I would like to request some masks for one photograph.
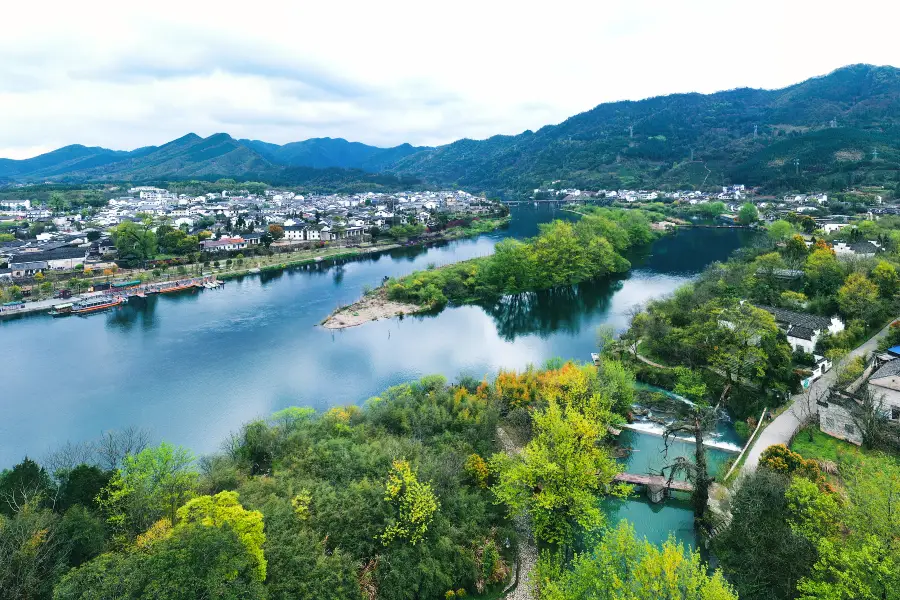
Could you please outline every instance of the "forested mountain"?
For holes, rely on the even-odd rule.
[[[425,149],[405,144],[391,148],[380,148],[356,142],[350,142],[341,138],[329,138],[314,138],[300,142],[289,143],[281,146],[256,140],[240,140],[240,142],[273,162],[281,165],[320,168],[334,167],[363,169],[369,171],[380,171],[406,156]]]
[[[362,171],[383,172],[423,179],[433,185],[454,185],[505,197],[517,197],[543,186],[594,188],[706,188],[731,183],[761,186],[767,191],[823,189],[838,190],[863,183],[900,183],[900,69],[855,64],[780,90],[737,89],[707,95],[692,93],[602,104],[563,122],[513,136],[497,136],[481,141],[465,139],[437,148],[417,148],[407,144],[385,149],[339,139],[319,138],[281,145],[252,140],[235,140],[223,132],[204,139],[192,133],[165,145],[124,152],[72,145],[25,161],[0,160],[0,180],[25,181],[151,180],[218,177],[251,178],[275,183],[323,178],[340,187],[342,180],[359,183]],[[348,168],[360,171],[312,173],[309,168]]]
[[[857,183],[896,180],[900,163],[900,69],[856,64],[780,90],[739,89],[706,95],[693,93],[603,104],[561,123],[513,136],[496,136],[484,141],[462,140],[401,159],[392,170],[416,174],[431,179],[506,194],[527,191],[560,179],[560,185],[590,188],[693,187],[738,183],[761,185],[770,189],[812,188],[838,189]]]

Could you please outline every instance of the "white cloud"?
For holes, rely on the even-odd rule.
[[[311,3],[286,0],[257,0],[249,4],[161,0],[149,4],[87,0],[77,3],[54,0],[4,6],[5,33],[0,39],[0,154],[21,158],[63,144],[80,143],[126,149],[165,142],[192,130],[203,136],[220,131],[280,143],[316,136],[337,136],[379,145],[445,143],[461,137],[480,138],[538,128],[607,101],[689,91],[707,92],[741,86],[781,87],[850,63],[900,64],[900,49],[888,29],[900,10],[879,0],[860,0],[849,10],[817,2],[764,0],[740,3],[699,0],[671,3],[648,0],[534,3],[460,0],[445,3],[404,1]]]

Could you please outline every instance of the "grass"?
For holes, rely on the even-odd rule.
[[[837,464],[846,463],[856,463],[872,458],[877,458],[879,453],[859,447],[848,442],[834,438],[822,432],[816,428],[806,428],[797,433],[791,445],[791,449],[808,459],[827,460]],[[810,430],[812,430],[812,442],[809,438]]]

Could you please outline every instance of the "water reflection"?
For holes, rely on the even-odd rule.
[[[623,286],[623,279],[599,279],[572,286],[555,288],[538,292],[507,296],[494,305],[482,307],[493,319],[500,337],[507,341],[514,341],[517,336],[535,334],[544,339],[555,332],[577,333],[582,326],[585,316],[597,312],[608,312],[611,299]]]

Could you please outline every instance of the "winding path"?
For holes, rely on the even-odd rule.
[[[804,405],[807,400],[807,392],[805,391],[792,397],[791,405],[767,426],[760,434],[752,448],[748,452],[743,468],[744,472],[753,472],[757,468],[761,454],[770,446],[780,444],[788,445],[803,423],[803,417],[807,417],[807,409]],[[820,378],[811,384],[811,400],[808,412],[812,415],[818,414],[818,407],[815,400],[825,394],[832,387],[840,367],[844,366],[848,361],[877,349],[878,341],[889,332],[890,323],[871,338],[847,354],[840,363],[827,372]]]
[[[510,591],[509,590],[513,583],[504,591],[504,599],[509,600],[533,600],[531,577],[537,561],[537,551],[533,536],[530,518],[526,513],[514,518],[514,524],[519,536],[516,570],[514,582],[516,587]],[[497,427],[497,434],[500,442],[505,452],[510,455],[516,455],[521,451],[502,427]]]

